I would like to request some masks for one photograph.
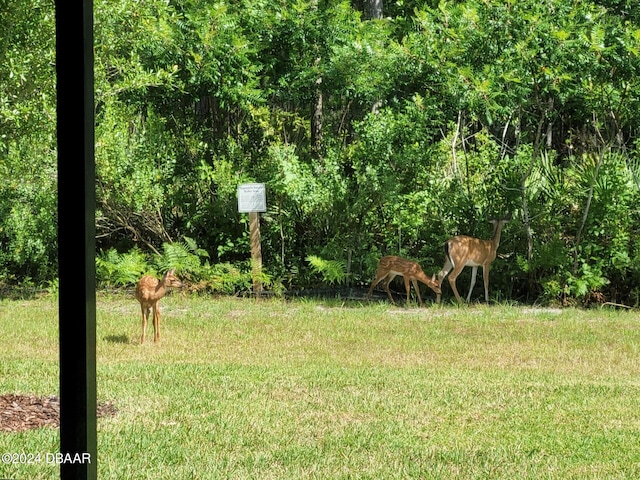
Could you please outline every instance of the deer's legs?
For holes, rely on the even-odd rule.
[[[410,281],[408,277],[406,276],[403,277],[403,278],[407,296],[407,307],[411,306],[410,305]]]
[[[376,276],[376,277],[372,283],[368,292],[367,297],[368,298],[372,297],[371,296],[375,286],[385,277],[383,276]]]
[[[141,305],[142,317],[142,329],[141,340],[141,344],[144,344],[145,341],[147,324],[150,311],[150,309],[149,308],[145,308],[145,306]]]
[[[412,279],[412,282],[414,287],[416,291],[419,302],[420,307],[424,306],[423,302],[421,298],[419,285],[417,280],[416,279]]]
[[[158,343],[160,339],[160,314],[159,305],[156,304],[153,309],[153,316],[154,338],[154,343]]]
[[[458,303],[461,304],[463,303],[456,286],[456,280],[462,269],[463,268],[454,268],[454,269],[450,274],[448,278],[451,287]]]
[[[452,271],[453,265],[450,260],[448,256],[447,256],[443,267],[437,276],[438,282],[442,287],[442,282],[445,277]],[[459,295],[455,286],[455,279],[457,276],[454,271],[449,278],[449,282],[459,303],[460,303],[460,299]],[[441,294],[437,294],[436,303],[440,304],[441,298]]]
[[[471,294],[476,282],[477,271],[478,267],[476,266],[472,266],[471,280],[469,292],[467,296],[466,301],[468,303],[470,302]],[[484,273],[484,268],[483,271]]]
[[[455,278],[450,276],[449,278],[449,282],[458,303],[461,304],[463,303],[461,298],[456,287]]]
[[[393,280],[396,276],[395,274],[389,273],[385,281],[385,290],[391,303],[395,305],[395,303],[389,289],[389,285]]]
[[[489,265],[485,265],[484,267],[483,265],[483,275],[485,294],[485,300],[488,305],[489,301],[489,273],[490,267]]]
[[[445,260],[444,266],[438,274],[437,277],[439,283],[441,284],[443,279],[447,276],[453,267],[453,266],[448,257]]]
[[[375,287],[380,281],[385,280],[384,287],[389,299],[394,305],[395,303],[390,292],[389,287],[390,282],[394,279],[396,275],[391,275],[393,274],[389,273],[385,275],[377,276],[372,283],[368,292],[367,297],[369,299]]]

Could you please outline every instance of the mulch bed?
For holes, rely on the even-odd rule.
[[[60,402],[59,398],[55,396],[45,397],[39,397],[31,395],[24,395],[6,394],[0,396],[0,431],[13,432],[17,432],[49,426],[55,428],[59,427],[60,421]],[[114,405],[108,402],[102,402],[97,405],[97,418],[115,415],[117,411]]]

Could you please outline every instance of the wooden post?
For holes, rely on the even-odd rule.
[[[246,183],[238,186],[238,211],[241,213],[249,213],[251,251],[253,290],[254,294],[259,297],[263,291],[263,287],[261,279],[262,267],[261,239],[260,234],[260,221],[259,212],[263,212],[267,211],[266,202],[266,192],[265,185],[261,183]]]
[[[260,297],[263,287],[261,279],[262,265],[261,240],[260,231],[260,217],[258,212],[252,212],[249,212],[250,228],[250,236],[252,260],[253,288],[254,294]]]
[[[59,327],[60,453],[64,461],[60,462],[60,475],[63,480],[97,479],[96,378],[96,312],[95,289],[95,172],[94,147],[93,49],[93,0],[57,1],[55,2],[56,20],[57,126],[58,169],[58,247],[59,269]]]

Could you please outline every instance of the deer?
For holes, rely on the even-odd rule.
[[[417,281],[422,282],[433,290],[439,298],[441,293],[440,283],[436,280],[435,275],[431,278],[427,277],[420,266],[417,262],[396,256],[384,256],[379,261],[377,267],[376,276],[371,285],[366,298],[370,298],[374,288],[379,282],[386,278],[385,287],[386,292],[392,304],[396,305],[389,290],[389,285],[394,278],[399,275],[403,276],[407,297],[407,306],[409,306],[410,300],[410,282],[412,283],[416,291],[420,306],[424,305],[420,294],[420,290]]]
[[[489,304],[489,273],[491,263],[495,260],[503,226],[513,218],[510,213],[502,218],[492,218],[488,221],[493,224],[493,236],[491,240],[480,239],[463,235],[454,236],[446,241],[444,245],[445,261],[443,268],[438,274],[438,281],[441,285],[444,278],[449,274],[449,281],[458,303],[462,305],[462,300],[456,287],[456,278],[466,266],[472,267],[471,281],[469,292],[465,301],[469,303],[476,280],[477,269],[480,265],[483,270],[485,301]],[[436,301],[440,303],[440,295]]]
[[[149,275],[143,276],[137,284],[135,292],[136,299],[140,302],[142,314],[142,327],[141,344],[144,344],[146,335],[146,329],[150,312],[153,308],[154,343],[158,343],[160,339],[160,312],[158,303],[161,298],[165,296],[169,288],[181,288],[185,285],[175,276],[175,269],[171,269],[164,274],[161,280],[159,280],[153,276]]]

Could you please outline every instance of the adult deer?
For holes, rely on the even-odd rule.
[[[485,240],[463,235],[455,236],[446,241],[444,245],[445,261],[443,268],[438,274],[439,284],[450,271],[449,282],[459,304],[461,304],[462,300],[456,287],[456,279],[466,265],[472,267],[472,272],[470,288],[466,300],[468,304],[476,281],[477,270],[480,265],[483,269],[485,301],[489,303],[489,272],[491,263],[495,260],[497,251],[500,241],[501,231],[504,224],[511,220],[512,216],[509,214],[503,218],[499,219],[493,218],[489,220],[494,226],[493,239]],[[436,301],[440,302],[440,294]]]
[[[158,343],[160,339],[160,312],[158,302],[166,293],[168,288],[181,288],[185,285],[175,276],[175,269],[171,269],[165,273],[161,280],[159,280],[153,276],[143,276],[139,281],[136,287],[135,294],[136,299],[140,302],[142,314],[142,327],[141,344],[144,344],[146,335],[146,329],[150,312],[153,308],[154,343]]]
[[[375,278],[372,283],[368,292],[367,299],[371,296],[374,288],[379,282],[386,278],[385,285],[386,292],[391,302],[395,304],[393,299],[389,290],[389,285],[394,278],[399,275],[403,276],[407,297],[407,306],[409,305],[410,299],[410,281],[412,282],[417,294],[420,306],[424,306],[421,298],[419,286],[417,280],[430,287],[439,297],[441,293],[440,283],[435,279],[435,275],[430,279],[426,276],[418,263],[410,260],[395,256],[384,256],[379,260]]]

